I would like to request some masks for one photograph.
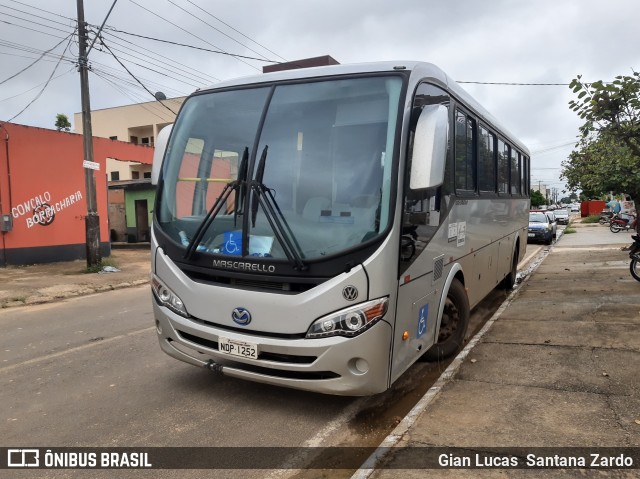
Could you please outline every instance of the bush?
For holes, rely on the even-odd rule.
[[[593,215],[591,216],[589,216],[582,219],[581,223],[598,223],[600,218],[599,216]]]

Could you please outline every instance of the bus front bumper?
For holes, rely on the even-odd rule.
[[[267,337],[254,334],[244,334],[196,322],[178,315],[153,301],[153,305],[159,342],[163,351],[176,359],[229,376],[274,385],[328,394],[355,396],[372,395],[386,390],[389,385],[389,366],[392,329],[388,322],[381,320],[366,331],[354,338],[334,337],[311,339],[292,339]],[[240,343],[249,343],[257,346],[259,354],[257,359],[229,355],[220,349],[220,338]]]

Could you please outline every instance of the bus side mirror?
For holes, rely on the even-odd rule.
[[[158,182],[163,160],[169,137],[173,127],[173,123],[164,127],[158,134],[155,143],[151,176],[151,183],[155,186]]]
[[[440,105],[428,105],[423,108],[417,123],[414,139],[410,178],[410,188],[414,190],[435,187],[443,184],[447,152],[449,120],[447,107]]]

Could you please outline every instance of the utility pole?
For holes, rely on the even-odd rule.
[[[87,32],[84,17],[84,11],[83,0],[77,0],[78,33],[79,41],[78,69],[80,73],[84,151],[84,165],[93,164],[93,152],[90,99],[89,91],[87,45]],[[87,214],[85,218],[86,240],[86,259],[88,267],[97,265],[101,262],[100,245],[100,226],[97,205],[95,181],[93,169],[85,167],[85,186],[87,206]]]

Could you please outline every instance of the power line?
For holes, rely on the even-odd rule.
[[[36,10],[40,11],[69,20],[74,21],[75,23],[76,19],[70,17],[66,17],[57,13],[52,12],[26,3],[15,0],[10,0],[8,1],[32,8]]]
[[[187,2],[193,5],[200,10],[218,21],[237,33],[263,48],[269,52],[275,55],[285,61],[289,61],[283,57],[275,52],[244,34],[233,27],[219,18],[207,11],[202,8],[190,0],[187,0]]]
[[[62,29],[51,26],[31,20],[27,19],[15,15],[7,14],[9,13],[5,13],[2,15],[9,17],[36,25],[40,26],[65,33],[68,33],[68,29],[66,30],[62,30]],[[13,24],[16,26],[26,28],[21,25]],[[10,25],[9,21],[4,23],[9,23]],[[58,23],[60,22],[56,22],[54,23]],[[41,32],[39,33],[43,33],[45,32]]]
[[[259,71],[259,69],[243,60],[243,58],[249,58],[244,56],[238,55],[233,55],[223,50],[219,47],[201,38],[189,31],[170,21],[156,13],[144,7],[139,4],[134,0],[128,0],[134,4],[155,16],[172,25],[186,33],[209,45],[213,46],[215,48],[220,51],[215,53],[223,53],[229,55],[233,57],[240,62],[244,63],[250,67]],[[261,61],[266,61],[263,59],[255,59]]]
[[[9,100],[17,97],[27,93],[37,88],[46,83],[46,81],[45,81],[29,89],[22,92],[6,98],[2,99],[0,99],[0,102],[8,101]],[[53,81],[73,71],[75,71],[75,67],[72,67],[72,68],[63,73],[60,74],[55,76],[50,80]]]
[[[201,85],[196,84],[192,83],[193,80],[185,78],[178,78],[174,76],[169,75],[167,71],[163,72],[154,69],[150,67],[136,62],[131,60],[122,60],[154,73],[156,73],[167,77],[187,84],[195,88],[199,88]],[[114,47],[112,50],[134,58],[140,58],[135,56]]]
[[[183,11],[194,18],[200,21],[211,28],[237,43],[260,56],[266,60],[266,57],[260,53],[256,51],[225,33],[216,27],[205,21],[201,18],[195,15],[184,8],[178,5],[172,0],[166,0],[170,3]]]
[[[8,122],[11,122],[29,108],[41,95],[47,87],[51,81],[55,74],[64,56],[64,54],[69,47],[73,39],[73,33],[69,35],[69,40],[67,45],[63,51],[51,74],[40,91],[34,98],[31,102],[26,105],[21,111],[8,120]]]
[[[265,62],[274,63],[281,63],[271,60],[267,60],[259,58],[246,56],[242,55],[229,53],[221,50],[213,50],[206,48],[172,41],[160,39],[156,38],[128,32],[117,29],[112,27],[108,27],[108,30],[140,38],[146,39],[163,43],[195,49],[223,55],[226,55],[239,58],[240,59],[247,59]]]
[[[119,85],[99,72],[92,70],[92,73],[120,93],[128,98],[135,103],[139,104],[142,108],[146,110],[150,113],[163,121],[168,122],[172,121],[172,118],[161,116],[161,113],[164,113],[164,109],[162,112],[157,112],[149,109],[143,100],[135,94],[126,90],[123,86]],[[148,105],[152,107],[156,105]]]
[[[43,52],[37,59],[21,70],[9,77],[1,81],[0,80],[0,85],[1,85],[14,78],[30,68],[41,60],[46,54],[50,52],[56,48],[66,40],[69,38],[65,38],[53,47],[50,49]]]
[[[118,58],[111,50],[108,45],[106,45],[103,40],[102,45],[109,51],[114,58],[127,72],[133,78],[151,95],[155,98],[155,95],[139,80]],[[158,100],[164,107],[170,111],[175,115],[178,114],[158,99]]]
[[[190,81],[195,81],[199,84],[191,86],[200,87],[203,82],[210,83],[212,80],[203,76],[190,72],[188,68],[180,70],[172,64],[168,62],[149,57],[149,52],[140,53],[128,46],[114,40],[110,39],[108,40],[114,51],[120,52],[130,57],[137,59],[154,66],[160,67]],[[119,49],[113,46],[114,44],[123,47]],[[143,57],[139,55],[147,55]],[[163,76],[167,73],[163,72]]]
[[[113,33],[103,32],[103,35],[107,34],[110,42],[123,47],[124,48],[128,48],[137,53],[159,57],[164,60],[168,60],[167,62],[159,61],[167,65],[178,65],[184,67],[188,70],[198,73],[199,75],[192,74],[192,76],[200,78],[208,82],[217,81],[221,81],[217,77],[201,71],[171,58],[166,55],[162,56],[148,49],[145,49],[126,39],[119,37]],[[133,48],[117,42],[112,39],[114,38],[132,46],[137,48],[137,50]]]

